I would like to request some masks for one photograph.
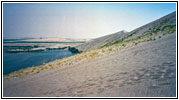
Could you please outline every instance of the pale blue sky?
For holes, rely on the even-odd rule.
[[[123,30],[130,31],[143,25],[155,20],[176,10],[176,3],[3,3],[3,34],[4,38],[27,37],[50,37],[73,38],[94,38],[106,35],[117,32]]]

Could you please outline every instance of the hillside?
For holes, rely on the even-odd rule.
[[[4,76],[3,83],[3,96],[8,97],[38,97],[82,97],[176,97],[176,12],[174,12],[160,19],[145,25],[128,33],[124,33],[125,35],[119,36],[118,40],[111,42],[105,42],[108,44],[102,44],[98,45],[96,49],[92,50],[84,49],[87,51],[67,58],[57,60],[43,65],[25,69],[17,71],[6,76]],[[97,49],[98,47],[101,49]]]
[[[94,41],[89,41],[86,43],[76,47],[78,49],[81,51],[86,51],[96,49],[98,49],[102,47],[112,45],[119,42],[132,39],[142,36],[150,34],[151,36],[153,32],[154,33],[158,32],[162,30],[166,30],[170,28],[175,27],[176,21],[176,12],[174,12],[161,18],[157,20],[145,25],[134,30],[130,32],[121,31],[110,35],[98,38],[93,40]],[[152,37],[153,39],[157,37],[159,35],[156,35]],[[167,33],[163,33],[164,36]]]
[[[83,44],[76,47],[79,51],[86,51],[91,50],[98,49],[103,45],[110,43],[112,43],[116,41],[121,37],[127,33],[127,32],[123,30],[124,31],[120,31],[116,33],[101,37],[94,39]]]

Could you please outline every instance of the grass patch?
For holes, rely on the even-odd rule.
[[[40,73],[39,69],[36,73]]]
[[[103,48],[102,50],[103,54],[105,51]]]
[[[109,48],[108,51],[112,51],[112,48]]]
[[[124,47],[127,45],[123,44],[121,45]]]
[[[98,52],[94,51],[95,52],[92,52],[89,56],[92,58],[98,55]]]
[[[135,43],[136,46],[138,43]]]

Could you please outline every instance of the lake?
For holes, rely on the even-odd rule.
[[[50,62],[55,60],[58,59],[74,55],[74,54],[67,50],[44,50],[46,51],[32,52],[27,52],[13,53],[3,52],[3,75],[5,75],[17,70],[28,67],[40,65],[44,63]]]

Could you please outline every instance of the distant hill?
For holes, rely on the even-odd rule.
[[[88,39],[78,39],[64,38],[35,38],[31,39],[27,39],[22,41],[29,41],[27,42],[31,41],[29,42],[36,41],[47,42],[51,41],[49,42],[55,42],[53,41],[58,42],[85,42],[90,40]]]

